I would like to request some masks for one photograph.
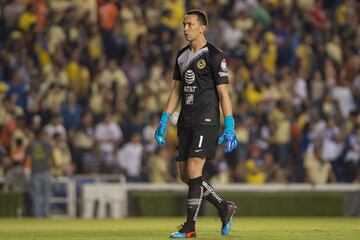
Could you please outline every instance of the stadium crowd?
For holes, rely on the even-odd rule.
[[[213,183],[242,182],[252,184],[298,182],[317,184],[332,182],[360,182],[360,45],[359,2],[355,0],[240,0],[206,1],[154,0],[145,1],[77,0],[16,0],[0,2],[0,174],[10,186],[21,188],[28,179],[49,171],[54,177],[78,174],[125,174],[128,181],[140,181],[161,183],[178,181],[175,165],[176,124],[177,114],[173,114],[167,134],[165,147],[159,147],[152,138],[162,109],[165,105],[173,84],[172,75],[177,51],[186,44],[182,30],[183,17],[187,9],[201,8],[209,15],[207,39],[226,52],[229,67],[230,87],[239,146],[232,154],[224,154],[219,146],[215,161],[207,162],[206,173]],[[51,167],[47,162],[43,159],[51,159]]]

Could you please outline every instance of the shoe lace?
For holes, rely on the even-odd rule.
[[[181,231],[183,228],[185,223],[183,224],[181,224],[176,227],[178,231]]]

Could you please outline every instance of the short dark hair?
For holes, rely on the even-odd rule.
[[[208,24],[208,19],[206,13],[200,10],[196,9],[192,9],[192,10],[187,11],[186,15],[196,15],[198,18],[199,22],[206,26],[207,28]]]

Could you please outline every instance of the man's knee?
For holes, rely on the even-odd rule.
[[[192,178],[194,178],[195,174],[196,176],[199,171],[198,167],[195,165],[189,164],[187,168],[187,172],[189,177]]]
[[[202,175],[202,171],[204,163],[205,163],[205,159],[197,158],[190,158],[187,165],[187,169],[188,177],[192,179],[198,177]]]

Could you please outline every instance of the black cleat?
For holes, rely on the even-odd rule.
[[[189,224],[185,222],[185,223],[177,227],[178,228],[178,232],[174,232],[170,234],[170,238],[192,238],[196,237],[196,232],[194,227]]]
[[[228,236],[231,230],[232,224],[232,218],[235,212],[236,208],[237,208],[233,202],[230,202],[228,201],[225,209],[221,211],[219,211],[219,215],[222,222],[221,234],[224,236]]]

